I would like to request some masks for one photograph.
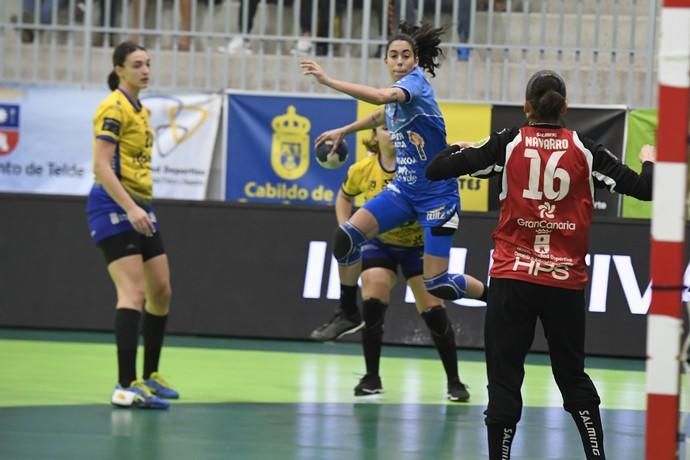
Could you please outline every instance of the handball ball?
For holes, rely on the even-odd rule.
[[[348,158],[348,147],[345,139],[342,139],[333,153],[331,153],[333,142],[328,140],[318,145],[316,148],[315,154],[318,164],[327,169],[336,169],[342,166]]]

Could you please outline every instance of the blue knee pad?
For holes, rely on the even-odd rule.
[[[346,222],[337,228],[334,238],[333,249],[333,255],[340,264],[349,265],[353,264],[359,261],[361,257],[361,252],[360,248],[367,239],[362,232],[349,222]]]
[[[427,290],[430,294],[445,300],[455,300],[465,297],[467,286],[467,280],[463,274],[455,274],[449,275],[447,271],[445,271],[429,279],[424,279],[424,283]]]

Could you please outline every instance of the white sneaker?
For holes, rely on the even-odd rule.
[[[310,54],[312,50],[312,44],[311,39],[304,37],[298,39],[296,43],[296,47],[291,50],[291,54],[299,56],[306,56]]]
[[[245,39],[240,36],[236,36],[226,45],[222,45],[217,48],[218,52],[223,53],[230,55],[251,55],[252,53],[250,46],[249,40]]]
[[[149,388],[145,385],[143,381],[133,381],[129,387],[124,388],[118,384],[115,388],[111,397],[111,401],[112,405],[120,407],[130,407],[154,409],[168,409],[170,405],[169,402],[152,394]]]

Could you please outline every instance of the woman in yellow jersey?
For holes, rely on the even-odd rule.
[[[364,327],[362,331],[362,342],[366,368],[366,373],[354,389],[355,396],[371,395],[383,392],[379,369],[385,311],[390,301],[390,293],[396,281],[398,266],[414,294],[417,309],[427,325],[444,367],[447,379],[447,397],[452,401],[466,401],[470,398],[466,388],[459,378],[454,330],[442,300],[426,291],[422,275],[424,242],[422,229],[416,221],[412,221],[381,234],[366,242],[362,249],[361,271]],[[396,152],[388,130],[384,125],[372,130],[372,137],[364,143],[372,154],[351,166],[337,197],[335,208],[338,225],[345,223],[352,213],[354,197],[361,194],[366,201],[379,194],[394,177],[396,162]],[[344,315],[337,310],[335,320],[330,321],[312,333],[312,339],[323,340],[332,332]],[[356,285],[358,271],[354,276],[351,284]],[[487,292],[485,286],[483,298]]]
[[[153,184],[150,165],[154,133],[149,123],[149,112],[138,99],[139,92],[148,86],[150,75],[150,58],[144,47],[128,42],[118,45],[113,54],[113,69],[108,77],[108,84],[112,92],[99,106],[94,117],[94,184],[88,197],[87,208],[88,223],[91,235],[105,256],[108,271],[116,289],[117,299],[115,321],[115,331],[118,360],[118,383],[110,400],[115,406],[166,409],[170,405],[165,399],[174,399],[180,397],[157,372],[171,295],[169,266],[155,215],[151,206]],[[144,354],[144,368],[143,379],[136,378],[136,358],[140,318],[143,320]]]

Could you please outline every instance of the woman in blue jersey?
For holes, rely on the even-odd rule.
[[[467,296],[479,299],[485,295],[483,283],[472,277],[461,274],[448,274],[448,260],[453,237],[459,223],[460,204],[456,179],[434,182],[427,179],[424,173],[426,166],[435,154],[447,147],[445,124],[431,85],[424,74],[424,69],[433,77],[443,50],[439,47],[443,30],[426,24],[415,26],[404,23],[400,25],[400,32],[392,37],[386,46],[385,61],[394,83],[390,87],[380,88],[338,80],[331,77],[314,61],[304,59],[300,64],[304,74],[314,76],[319,83],[363,101],[385,106],[371,115],[347,125],[323,133],[316,139],[317,145],[330,139],[336,146],[345,135],[358,131],[387,125],[396,148],[396,176],[384,191],[368,202],[335,232],[333,252],[340,265],[341,273],[351,270],[360,259],[360,247],[366,240],[410,220],[418,220],[424,231],[424,283],[430,293],[440,298],[452,300]],[[355,312],[351,312],[348,321],[355,323],[357,319]],[[343,321],[343,328],[349,327]]]
[[[150,58],[144,47],[125,41],[115,49],[113,55],[113,69],[108,78],[108,85],[112,91],[99,106],[94,117],[94,184],[89,195],[87,205],[88,225],[93,238],[105,257],[109,274],[116,288],[117,299],[115,321],[115,331],[118,361],[118,383],[110,400],[115,406],[165,409],[170,405],[164,398],[173,399],[180,397],[157,372],[171,295],[169,266],[155,215],[151,207],[152,195],[151,154],[153,142],[153,132],[149,122],[149,112],[138,99],[139,92],[148,86],[150,75]],[[144,368],[143,379],[136,378],[136,358],[140,319],[143,319],[144,355]]]
[[[362,346],[366,368],[366,372],[354,389],[355,396],[364,396],[382,393],[383,388],[379,372],[385,316],[390,300],[390,294],[397,280],[399,268],[413,294],[417,310],[427,326],[442,363],[446,375],[448,400],[462,402],[469,400],[469,393],[459,377],[457,351],[454,328],[442,300],[428,293],[425,288],[422,277],[423,232],[417,221],[409,221],[368,241],[362,248],[361,276],[362,280],[362,316],[364,320],[362,331]],[[352,215],[354,197],[360,196],[367,202],[380,193],[395,176],[396,154],[389,132],[384,125],[372,130],[372,136],[363,142],[371,154],[351,165],[336,199],[335,210],[338,223],[343,224]],[[312,332],[312,339],[325,340],[332,322]],[[359,273],[354,273],[354,279],[342,280],[346,284],[356,285]]]

